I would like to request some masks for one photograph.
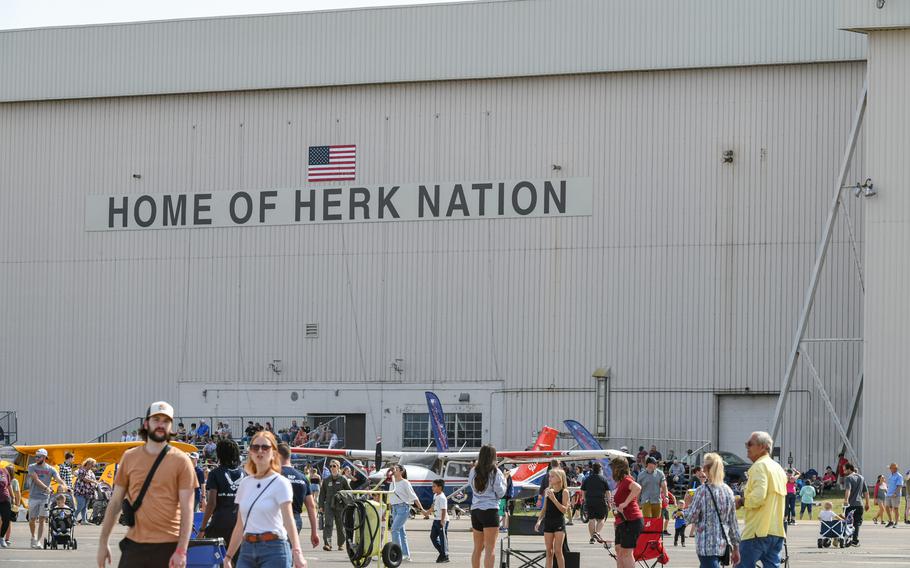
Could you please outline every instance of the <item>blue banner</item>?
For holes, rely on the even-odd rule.
[[[446,451],[449,449],[445,418],[441,403],[436,395],[433,392],[425,391],[430,423],[432,429],[437,450],[440,451]]]
[[[581,424],[574,420],[565,420],[564,423],[582,450],[603,450],[602,446],[592,434]],[[607,479],[611,490],[615,489],[615,482],[612,477],[612,469],[610,465],[609,460],[604,458],[599,460],[603,467],[603,474]]]

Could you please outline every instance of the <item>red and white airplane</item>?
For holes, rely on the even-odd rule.
[[[428,507],[432,500],[431,484],[433,480],[441,478],[445,480],[445,493],[457,502],[466,501],[470,497],[467,485],[468,476],[472,463],[478,459],[479,451],[442,451],[434,452],[382,451],[378,442],[376,451],[349,449],[335,449],[295,447],[292,452],[299,455],[346,460],[353,466],[354,460],[366,462],[375,460],[377,469],[369,478],[372,485],[386,481],[389,466],[396,464],[403,466],[411,483],[421,502]],[[531,450],[511,450],[497,451],[498,465],[520,464],[512,473],[513,497],[517,499],[531,498],[536,496],[550,460],[555,458],[561,461],[587,461],[631,456],[621,451],[606,449],[576,450],[553,450],[559,431],[544,425]],[[445,446],[445,431],[437,433],[437,446]],[[435,431],[443,420],[431,420]],[[431,406],[431,417],[434,412]]]

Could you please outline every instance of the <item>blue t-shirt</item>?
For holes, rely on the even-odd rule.
[[[678,517],[675,519],[675,523],[674,525],[676,529],[680,529],[685,527],[686,525],[686,519],[683,517]]]
[[[900,496],[900,487],[904,486],[903,478],[900,472],[896,472],[888,477],[887,482],[887,497]]]
[[[210,429],[208,425],[204,423],[203,423],[198,426],[198,427],[196,431],[197,435],[202,437],[206,437],[209,435]]]
[[[283,476],[290,480],[292,489],[292,509],[295,514],[302,514],[305,497],[311,493],[309,481],[302,472],[290,466],[282,466],[281,472]]]
[[[197,504],[200,500],[202,487],[206,486],[205,477],[202,468],[195,466],[195,472],[197,479],[198,484],[194,491],[195,501]]]

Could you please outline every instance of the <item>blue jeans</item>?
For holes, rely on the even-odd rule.
[[[392,541],[400,546],[403,556],[410,557],[407,536],[404,526],[409,517],[410,506],[407,504],[397,504],[392,506],[392,524],[391,531]]]
[[[698,556],[699,560],[699,568],[721,568],[720,559],[718,556]]]
[[[80,512],[82,515],[82,520],[87,522],[87,509],[88,501],[86,497],[79,495],[75,495],[76,503],[76,509],[75,514],[73,518],[77,521],[79,520]]]
[[[244,541],[240,546],[239,557],[236,564],[236,568],[290,568],[292,564],[292,558],[289,544],[287,540],[276,540],[272,541],[252,543]]]
[[[444,524],[439,520],[433,520],[430,536],[431,542],[441,557],[448,557],[448,538],[447,534],[448,526],[448,521]]]
[[[764,568],[779,568],[780,564],[780,557],[784,541],[783,537],[772,536],[758,537],[741,541],[739,549],[740,555],[740,562],[736,568],[755,568],[756,562],[761,561]]]

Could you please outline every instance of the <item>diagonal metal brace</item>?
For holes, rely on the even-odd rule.
[[[853,463],[858,463],[858,457],[851,443],[848,435],[840,420],[834,407],[821,380],[817,370],[808,353],[805,349],[801,349],[800,354],[805,358],[816,386],[842,440],[850,456],[852,456]]]

